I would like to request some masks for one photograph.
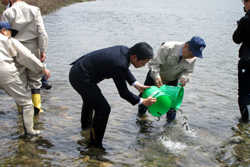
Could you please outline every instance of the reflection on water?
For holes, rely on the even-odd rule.
[[[239,123],[238,119],[240,115],[237,104],[237,56],[239,45],[234,44],[231,36],[237,25],[236,21],[244,15],[242,9],[243,5],[240,1],[212,0],[198,2],[194,0],[187,1],[183,0],[176,1],[166,0],[125,0],[100,0],[70,5],[44,17],[44,22],[49,38],[49,44],[46,63],[51,72],[50,82],[55,88],[51,91],[42,91],[42,106],[46,111],[35,118],[35,128],[42,130],[42,135],[36,138],[26,139],[22,137],[23,127],[13,99],[0,90],[0,123],[1,127],[0,134],[0,165],[41,166],[97,166],[101,165],[112,166],[232,166],[246,166],[250,163],[249,154],[249,123]],[[204,51],[204,59],[198,59],[191,79],[185,88],[185,94],[181,108],[182,112],[177,112],[176,120],[171,123],[166,122],[164,114],[159,121],[149,113],[143,118],[137,118],[137,106],[132,106],[127,102],[120,98],[112,80],[106,80],[99,85],[104,95],[110,103],[112,109],[103,142],[105,148],[105,152],[88,147],[89,131],[81,131],[80,119],[82,102],[80,96],[73,90],[68,81],[69,64],[77,58],[84,54],[94,50],[115,45],[126,45],[130,47],[138,42],[145,41],[151,45],[155,53],[163,41],[186,41],[195,35],[201,36],[206,42],[207,46]],[[143,83],[148,71],[147,67],[137,69],[130,67],[132,72],[140,83]],[[136,88],[130,87],[131,91],[137,94]]]

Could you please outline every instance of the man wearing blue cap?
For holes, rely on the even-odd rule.
[[[50,77],[50,73],[36,56],[29,50],[17,40],[13,38],[18,32],[18,30],[12,29],[8,22],[0,22],[0,63],[1,61],[0,70],[0,89],[3,89],[8,94],[13,97],[17,104],[21,107],[22,113],[23,124],[25,132],[25,136],[35,135],[41,132],[33,129],[33,124],[34,110],[33,105],[28,93],[25,88],[25,84],[20,80],[19,76],[19,72],[15,64],[16,62],[24,66],[38,75],[42,76],[44,75],[48,78]]]
[[[185,86],[187,82],[189,82],[191,74],[193,73],[195,62],[197,57],[202,59],[202,52],[206,45],[203,39],[197,36],[193,36],[191,40],[185,43],[181,42],[164,42],[161,46],[154,58],[150,60],[148,65],[150,69],[145,80],[144,85],[155,85],[160,87],[164,84],[166,85],[177,86],[179,80],[180,84],[181,82],[181,86]],[[171,108],[167,113],[167,119],[170,121],[174,120],[176,116],[176,110]],[[140,117],[147,112],[147,107],[143,105],[139,105],[138,110],[138,116]],[[141,97],[143,94],[138,95]]]

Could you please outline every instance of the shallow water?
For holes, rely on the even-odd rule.
[[[97,166],[102,165],[111,166],[239,166],[249,166],[250,138],[249,124],[239,122],[240,113],[237,104],[237,57],[239,45],[233,44],[232,35],[237,26],[236,21],[244,15],[241,1],[212,0],[208,1],[184,0],[177,1],[165,0],[125,0],[106,0],[73,4],[43,17],[49,39],[46,64],[51,71],[50,83],[55,87],[52,91],[43,91],[42,96],[42,105],[46,111],[35,118],[35,127],[41,129],[43,133],[38,137],[27,139],[22,137],[23,130],[20,116],[17,112],[13,99],[0,90],[0,122],[1,126],[0,137],[0,165],[19,166],[29,165],[34,166]],[[94,50],[119,44],[131,47],[138,42],[144,41],[150,44],[156,52],[162,42],[167,41],[189,41],[193,35],[201,36],[205,41],[207,46],[203,52],[205,58],[197,60],[194,72],[190,81],[184,89],[185,93],[181,108],[182,112],[178,112],[174,124],[168,124],[163,115],[160,120],[147,113],[147,117],[141,119],[137,118],[137,106],[132,106],[120,97],[112,80],[106,80],[99,84],[103,93],[110,103],[112,109],[103,142],[106,152],[86,147],[89,137],[87,131],[81,132],[80,118],[82,102],[80,97],[73,89],[68,81],[69,64],[82,55]],[[136,70],[131,65],[131,70],[139,82],[143,83],[148,70],[147,66]],[[136,89],[130,87],[131,91],[138,94]],[[182,117],[182,115],[186,116],[187,120]]]

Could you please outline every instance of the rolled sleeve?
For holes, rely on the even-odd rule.
[[[169,54],[170,50],[169,48],[164,45],[162,45],[160,49],[159,49],[157,53],[154,57],[154,58],[149,61],[148,66],[151,71],[150,76],[155,80],[159,78],[160,78],[160,72],[161,68],[160,70],[161,65],[163,65],[164,64],[166,60],[166,56]]]
[[[38,35],[38,40],[40,52],[45,52],[47,51],[48,41],[48,36],[45,30],[44,24],[43,21],[40,10],[39,8],[37,12],[36,20]]]

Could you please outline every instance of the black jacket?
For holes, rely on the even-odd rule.
[[[246,60],[250,58],[250,9],[245,15],[245,16],[240,19],[237,23],[238,23],[238,26],[233,35],[233,41],[238,44],[242,43],[242,44],[239,50],[239,58],[243,58],[241,59]]]
[[[132,74],[130,70],[129,71],[130,59],[129,48],[125,46],[117,45],[119,46],[115,46],[91,52],[83,56],[74,62],[72,63],[74,67],[74,69],[78,69],[77,74],[78,72],[79,77],[82,74],[86,73],[97,83],[101,82],[102,80],[112,78],[115,83],[116,86],[121,97],[125,99],[134,105],[138,103],[140,100],[140,98],[129,91],[127,87],[126,80],[131,86],[136,80],[135,78]]]

